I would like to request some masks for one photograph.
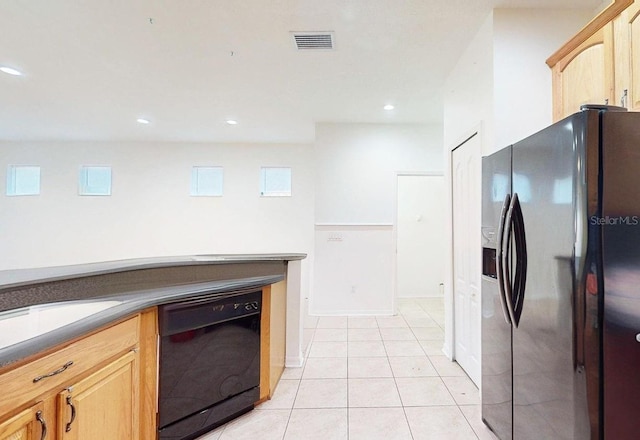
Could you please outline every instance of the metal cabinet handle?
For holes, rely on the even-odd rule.
[[[44,440],[46,438],[47,430],[47,426],[45,421],[42,415],[42,411],[37,411],[36,414],[36,419],[41,425],[42,430],[40,440]]]
[[[62,367],[50,373],[45,374],[37,377],[33,379],[33,383],[36,383],[43,379],[51,377],[61,373],[68,369],[75,362],[71,361],[68,361],[70,362],[65,363]]]
[[[72,397],[73,396],[69,395],[66,398],[66,402],[69,407],[70,405],[71,411],[71,417],[70,421],[66,424],[65,431],[66,432],[70,432],[71,430],[72,424],[74,421],[76,417],[76,409],[72,401]]]

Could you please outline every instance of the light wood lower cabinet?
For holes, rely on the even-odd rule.
[[[42,402],[38,403],[22,411],[0,424],[0,440],[37,440],[47,438],[47,425],[43,413],[44,406]]]
[[[73,440],[89,439],[94,440],[127,439],[136,440],[138,435],[139,394],[137,385],[138,377],[137,353],[131,351],[83,380],[70,386],[58,395],[57,399],[58,413],[58,439]]]
[[[152,309],[86,337],[57,348],[39,358],[18,366],[0,371],[0,388],[5,392],[0,402],[0,440],[37,439],[81,440],[154,439],[156,434],[155,423],[156,405],[155,401],[157,313]],[[153,365],[140,365],[142,360]]]
[[[260,394],[260,404],[272,397],[276,387],[285,368],[286,330],[286,281],[280,282],[263,288],[261,322],[261,363]]]
[[[153,308],[88,336],[54,348],[38,357],[10,368],[0,369],[0,440],[151,440],[156,438],[158,345],[157,309]],[[286,280],[264,288],[261,324],[261,352],[260,403],[270,399],[284,370],[286,339]]]

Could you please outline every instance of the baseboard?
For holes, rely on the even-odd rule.
[[[328,312],[316,312],[310,311],[309,314],[310,317],[360,317],[383,316],[393,316],[399,314],[389,309],[383,310],[339,310]]]
[[[453,352],[450,347],[446,342],[443,344],[442,351],[444,354],[448,359],[453,361]]]
[[[302,353],[298,353],[300,354],[297,356],[287,356],[285,359],[285,367],[290,368],[299,368],[303,366],[304,360]]]

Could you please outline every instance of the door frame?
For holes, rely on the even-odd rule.
[[[453,247],[454,243],[453,228],[453,181],[454,175],[452,167],[453,165],[453,151],[467,143],[472,137],[478,136],[480,149],[479,154],[481,158],[485,143],[481,121],[474,127],[467,131],[454,142],[446,147],[445,163],[446,202],[447,206],[446,235],[447,242],[445,260],[445,284],[444,288],[445,334],[443,349],[444,354],[452,361],[456,359],[455,346],[455,316],[453,287],[454,283],[454,275],[453,268],[454,258]]]
[[[392,273],[393,290],[392,309],[394,314],[398,313],[397,304],[398,306],[398,284],[397,275],[398,271],[397,266],[398,262],[397,260],[398,244],[397,240],[398,220],[398,181],[400,177],[407,176],[425,176],[444,177],[445,181],[445,186],[447,182],[446,175],[444,171],[401,171],[397,172],[394,181],[394,200],[393,223],[392,241],[393,243],[393,275]],[[446,209],[446,200],[445,202],[445,211]]]

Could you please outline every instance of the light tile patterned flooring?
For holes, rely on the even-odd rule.
[[[442,354],[444,319],[442,298],[400,299],[399,315],[375,317],[329,317],[311,318],[305,326],[305,339],[309,345],[305,365],[301,368],[287,368],[272,399],[254,410],[203,436],[199,440],[433,440],[496,440],[495,436],[484,426],[480,418],[480,402],[478,390],[457,363],[452,363]]]

